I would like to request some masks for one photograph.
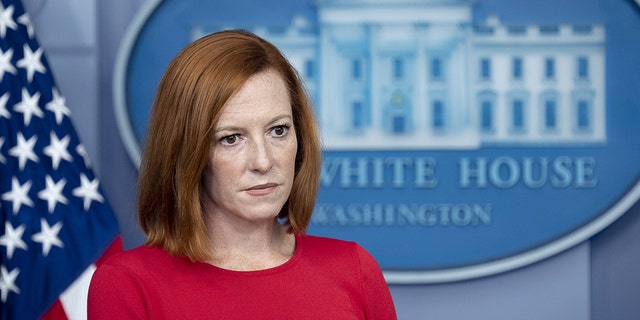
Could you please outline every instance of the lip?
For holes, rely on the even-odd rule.
[[[266,183],[264,184],[256,185],[246,189],[244,190],[249,194],[255,196],[260,196],[269,194],[273,192],[278,186],[278,184],[274,183]]]

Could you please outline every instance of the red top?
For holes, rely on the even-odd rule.
[[[115,255],[97,269],[91,282],[88,301],[88,319],[283,319],[323,319],[367,319],[386,320],[397,319],[391,295],[379,267],[371,255],[356,243],[305,235],[296,236],[296,250],[291,259],[280,266],[260,271],[231,271],[200,262],[192,262],[187,258],[173,257],[163,249],[144,246]]]

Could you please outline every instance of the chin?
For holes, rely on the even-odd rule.
[[[245,211],[245,213],[249,219],[266,219],[273,220],[277,218],[282,208],[282,206],[277,207],[276,206],[272,207],[266,207],[250,209]]]

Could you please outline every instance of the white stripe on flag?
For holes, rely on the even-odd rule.
[[[92,264],[60,295],[60,300],[62,305],[69,320],[87,320],[87,301],[89,285],[93,274],[96,269],[96,265]]]

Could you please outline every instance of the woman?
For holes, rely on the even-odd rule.
[[[104,263],[94,274],[89,291],[88,310],[91,319],[395,319],[396,315],[390,293],[379,268],[372,256],[355,243],[305,235],[315,201],[319,178],[321,154],[318,132],[309,100],[294,69],[273,45],[250,33],[236,30],[216,33],[195,41],[180,52],[170,64],[160,83],[151,116],[140,174],[138,207],[140,223],[148,238],[145,245],[118,255]]]

